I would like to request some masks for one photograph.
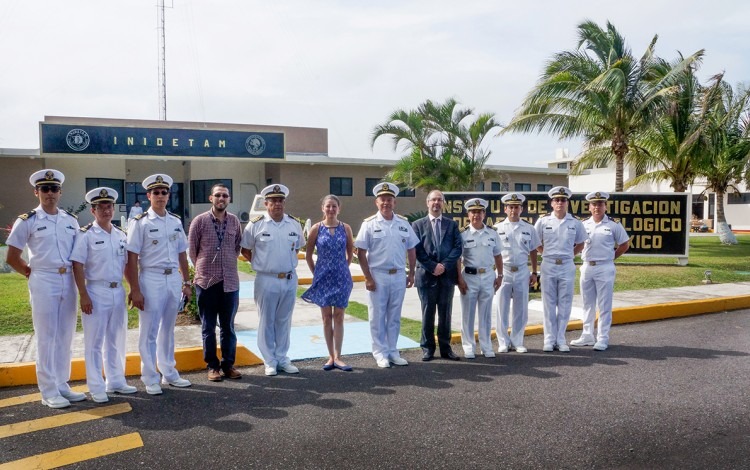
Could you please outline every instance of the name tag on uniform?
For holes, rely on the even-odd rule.
[[[261,233],[261,236],[266,237],[270,237],[270,234],[268,233]]]
[[[550,226],[545,226],[544,229],[546,231],[551,231],[554,229]]]
[[[96,245],[103,244],[104,244],[104,241],[96,241],[95,243]]]
[[[47,226],[40,226],[42,227],[38,227],[37,230],[38,231],[46,230],[47,228]]]
[[[157,228],[155,229],[150,229],[149,232],[152,233],[157,232],[160,230]]]
[[[530,233],[528,232],[522,232],[524,231],[520,232],[524,235],[530,235]]]
[[[298,234],[294,232],[290,232],[289,235],[290,236],[297,237],[298,235]]]
[[[567,227],[568,230],[576,230],[576,228],[571,226]]]

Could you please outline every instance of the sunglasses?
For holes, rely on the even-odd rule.
[[[213,197],[216,198],[228,198],[230,197],[229,194],[219,193],[215,194],[213,194]]]
[[[60,186],[54,185],[42,185],[38,187],[38,190],[44,193],[52,192],[53,193],[57,193],[61,190]]]
[[[169,191],[167,190],[160,190],[162,191],[156,190],[152,190],[151,193],[153,195],[158,195],[165,196],[169,194]]]

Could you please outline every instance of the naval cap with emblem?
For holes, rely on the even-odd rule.
[[[45,185],[56,185],[60,186],[64,182],[65,178],[64,174],[58,170],[50,169],[44,169],[33,173],[29,179],[30,184],[34,187]]]
[[[562,186],[556,186],[551,189],[548,193],[550,199],[562,198],[569,199],[572,195],[571,190],[566,187]]]
[[[484,210],[488,207],[489,203],[488,201],[481,198],[473,198],[468,200],[465,204],[465,208],[467,211],[476,210]]]
[[[526,200],[525,196],[519,193],[512,192],[514,193],[509,193],[505,195],[501,198],[502,203],[506,205],[521,205]]]
[[[146,190],[150,190],[158,188],[164,188],[169,189],[173,183],[173,179],[169,176],[165,174],[155,174],[149,176],[143,180],[142,185]]]
[[[376,185],[373,189],[373,195],[377,197],[383,195],[389,195],[395,197],[399,194],[399,188],[395,184],[388,182],[383,182]]]
[[[266,187],[261,190],[261,196],[267,199],[270,198],[287,198],[290,192],[288,188],[284,185],[280,184],[273,184]]]
[[[585,199],[590,202],[605,201],[609,200],[609,194],[605,192],[601,191],[596,191],[594,192],[590,192],[590,193],[586,195]]]
[[[86,193],[85,200],[92,205],[104,202],[109,202],[113,203],[117,200],[118,196],[118,192],[112,188],[106,187],[98,187]]]

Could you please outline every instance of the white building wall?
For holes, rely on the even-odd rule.
[[[188,163],[190,173],[189,180],[224,179],[232,179],[232,199],[228,210],[239,217],[250,208],[253,198],[265,185],[265,163],[248,161],[192,161]],[[210,205],[207,201],[203,203],[190,204],[190,212],[191,218],[210,209]]]

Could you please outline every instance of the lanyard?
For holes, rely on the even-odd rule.
[[[227,224],[227,219],[226,214],[222,224],[220,225],[217,220],[212,213],[212,219],[215,231],[217,236],[218,242],[216,250],[220,252],[225,233]]]

